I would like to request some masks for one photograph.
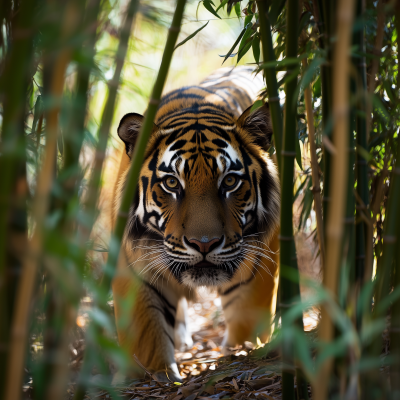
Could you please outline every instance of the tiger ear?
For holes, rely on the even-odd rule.
[[[251,110],[253,105],[246,109],[243,113],[238,119],[237,124],[244,130],[253,138],[253,142],[261,147],[266,150],[269,148],[272,142],[272,125],[268,103],[264,103],[262,106],[252,111]]]
[[[131,159],[133,152],[134,148],[141,128],[144,120],[144,116],[134,113],[129,113],[124,116],[121,120],[118,129],[118,135],[125,144],[126,149],[126,153]],[[158,130],[158,126],[154,123],[153,132]]]

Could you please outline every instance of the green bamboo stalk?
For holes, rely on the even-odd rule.
[[[142,127],[136,143],[126,184],[121,201],[120,208],[117,216],[116,223],[109,247],[109,253],[101,286],[102,297],[109,292],[120,252],[120,248],[128,216],[129,210],[136,192],[141,167],[143,163],[146,146],[154,125],[154,121],[170,66],[177,39],[179,34],[185,6],[187,0],[177,0],[177,4],[175,10],[171,26],[168,35],[158,75],[155,83],[153,89]],[[85,391],[84,382],[81,381],[80,386],[74,396],[74,400],[79,400],[83,398]],[[85,372],[87,369],[87,365],[83,365],[81,369]]]
[[[337,40],[334,53],[333,66],[333,114],[334,118],[333,137],[335,152],[332,156],[332,166],[330,182],[330,190],[332,201],[329,209],[326,233],[327,252],[326,257],[326,263],[323,280],[325,289],[336,299],[338,274],[342,257],[342,245],[343,223],[346,205],[346,194],[348,179],[348,149],[349,141],[348,137],[349,125],[349,55],[355,0],[339,0],[336,16],[337,20]],[[316,400],[325,400],[327,396],[332,363],[331,357],[322,365],[315,383],[313,392]],[[325,305],[322,309],[320,328],[320,338],[322,342],[331,342],[334,336],[333,323]]]
[[[390,283],[392,264],[394,261],[397,248],[400,239],[396,235],[400,217],[400,207],[399,209],[400,200],[400,136],[398,136],[397,151],[395,155],[396,159],[395,165],[393,166],[390,178],[390,184],[387,208],[386,207],[384,226],[383,240],[382,257],[380,265],[377,271],[377,285],[374,312],[374,318],[384,316],[387,310],[380,310],[379,305],[384,298],[390,293]],[[376,344],[375,354],[379,355],[380,344]]]
[[[290,329],[290,325],[286,324],[285,310],[290,307],[294,295],[296,290],[292,281],[282,275],[282,271],[290,268],[292,263],[291,261],[293,234],[293,192],[294,170],[294,161],[296,153],[295,143],[296,139],[296,126],[297,104],[294,97],[296,92],[297,83],[297,79],[294,79],[285,84],[286,99],[285,108],[285,120],[283,142],[281,157],[281,222],[280,245],[280,268],[281,272],[280,277],[281,296],[280,303],[282,310],[282,330]],[[298,18],[299,5],[297,0],[288,0],[286,7],[287,34],[286,41],[286,57],[297,57],[298,39]],[[282,400],[288,400],[294,399],[294,371],[290,369],[285,369],[282,374]],[[293,345],[284,341],[282,351],[283,361],[286,366],[293,365]]]
[[[32,50],[33,30],[32,26],[36,1],[24,2],[15,18],[13,26],[13,33],[18,30],[30,33],[26,35],[15,35],[9,53],[6,57],[4,67],[0,81],[0,92],[2,100],[3,112],[0,145],[0,169],[1,173],[0,186],[0,399],[4,398],[4,390],[6,382],[8,353],[10,346],[11,321],[14,310],[13,304],[15,293],[15,288],[19,274],[12,270],[18,266],[19,262],[14,265],[10,264],[10,260],[7,256],[8,247],[13,234],[10,217],[15,210],[15,189],[18,177],[21,173],[21,168],[25,168],[25,148],[24,117],[30,65]],[[4,12],[11,7],[11,2],[3,2],[2,7]],[[10,24],[9,15],[3,14],[8,17],[6,21]],[[24,202],[24,199],[18,199],[18,203]]]
[[[296,388],[297,400],[308,400],[308,382],[299,364],[299,359],[295,359]],[[291,264],[292,270],[298,271],[298,264],[296,248],[295,242],[296,241],[292,240],[291,249]],[[300,290],[299,281],[292,281],[292,286],[291,290],[292,294],[292,301],[301,301],[301,295]],[[298,328],[304,333],[304,327],[303,314],[301,317],[296,319],[295,323]],[[299,276],[297,273],[297,279]]]
[[[69,135],[65,135],[64,141],[63,168],[65,170],[77,164],[79,160],[79,156],[83,142],[84,134],[85,120],[87,112],[89,83],[90,74],[94,65],[94,61],[96,37],[96,32],[98,23],[97,19],[100,8],[100,0],[89,0],[85,12],[85,17],[81,31],[88,35],[83,45],[82,51],[84,54],[84,61],[78,64],[77,73],[77,79],[76,92],[72,104],[70,122],[67,131],[72,133]],[[71,188],[75,183],[71,181]]]
[[[391,346],[391,353],[394,357],[396,363],[390,367],[390,375],[391,389],[393,398],[400,398],[400,298],[392,304],[391,311],[390,340]],[[397,255],[394,266],[394,288],[399,290],[400,286],[400,246],[397,244]],[[400,241],[400,224],[398,222],[396,236],[398,241]]]
[[[282,144],[283,128],[282,115],[280,105],[280,101],[275,67],[271,67],[269,68],[265,68],[264,75],[267,87],[269,97],[268,102],[272,121],[274,140],[277,157],[278,166],[279,172],[281,169],[281,154]],[[263,63],[276,61],[273,45],[270,22],[267,7],[267,2],[264,0],[257,0],[257,5],[259,13],[260,34],[262,43]]]
[[[357,104],[358,112],[356,118],[356,130],[357,150],[356,161],[357,189],[358,198],[362,201],[356,207],[356,279],[359,289],[364,280],[365,270],[365,263],[366,239],[368,236],[368,226],[361,214],[365,214],[369,219],[369,194],[367,168],[367,162],[361,155],[362,150],[367,151],[366,100],[365,102],[366,84],[366,68],[365,57],[361,56],[353,59],[357,72],[358,77],[357,81],[358,91],[363,94]],[[364,30],[360,30],[354,34],[354,41],[358,46],[360,52],[365,52],[364,35]],[[357,0],[357,7],[356,16],[360,19],[363,14],[362,0]],[[361,315],[357,315],[357,327],[361,328]]]
[[[355,110],[353,107],[350,111],[349,126],[349,145],[348,149],[349,155],[347,192],[345,218],[344,221],[345,222],[343,240],[343,266],[340,272],[340,282],[338,290],[338,295],[339,305],[344,309],[348,308],[349,304],[348,303],[349,296],[353,297],[349,292],[349,288],[354,286],[356,281],[355,256],[355,198],[354,191],[355,175],[354,171],[355,159],[355,138],[354,134],[356,123]],[[351,79],[350,84],[350,90],[353,96],[355,95],[356,89],[356,84],[354,79]]]
[[[400,319],[400,299],[399,299],[393,303],[391,315],[391,331],[390,336],[391,352],[397,362],[391,367],[390,376],[392,393],[393,391],[393,398],[400,397]],[[400,223],[397,221],[397,230],[396,234],[397,244],[397,256],[395,261],[394,286],[395,289],[400,287],[400,244],[399,246],[400,238]],[[397,2],[395,9],[395,24],[397,32],[400,32],[400,2]],[[399,147],[400,143],[400,137],[398,137],[397,160],[395,161],[399,162],[400,156],[400,151]],[[397,93],[400,88],[400,78],[398,75],[397,80]],[[400,38],[397,34],[397,48],[400,49]],[[399,178],[398,174],[396,178]]]
[[[374,56],[371,62],[370,72],[367,86],[368,88],[367,110],[366,114],[367,124],[367,142],[372,126],[371,127],[372,119],[371,121],[372,102],[372,95],[374,94],[376,85],[375,78],[378,72],[382,50],[382,44],[384,35],[385,19],[385,7],[384,0],[378,0],[377,7],[377,23],[376,34],[373,52]],[[397,2],[396,8],[398,9],[400,2]],[[395,19],[395,25],[396,23],[396,17]]]

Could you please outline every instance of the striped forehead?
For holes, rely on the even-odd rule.
[[[191,160],[197,160],[200,154],[205,162],[209,161],[213,159],[218,170],[213,172],[213,174],[217,172],[220,174],[232,170],[239,172],[244,172],[243,161],[236,140],[230,135],[225,134],[223,137],[209,130],[203,131],[194,131],[188,132],[169,144],[159,159],[159,171],[166,173],[175,173],[179,175],[183,175],[185,164]],[[226,126],[227,130],[232,130],[234,126]]]

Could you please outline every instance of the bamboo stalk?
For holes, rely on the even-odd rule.
[[[168,35],[158,75],[155,83],[153,89],[143,124],[134,149],[130,168],[124,191],[122,197],[119,211],[117,215],[115,227],[110,241],[108,258],[105,268],[105,273],[101,285],[101,290],[104,295],[110,290],[111,284],[115,271],[120,252],[120,247],[126,225],[129,209],[136,192],[141,167],[143,163],[146,146],[154,125],[154,120],[160,101],[162,93],[168,73],[177,40],[179,34],[185,6],[187,0],[177,0],[177,4],[175,10],[171,26]],[[81,384],[75,395],[73,400],[78,400],[83,398],[85,391],[85,385],[81,380]],[[87,366],[83,365],[81,370],[86,370]]]
[[[330,183],[331,187],[330,191],[332,199],[329,209],[326,233],[327,250],[326,257],[326,266],[323,281],[325,289],[335,298],[337,290],[337,281],[340,264],[342,248],[343,219],[345,214],[348,162],[349,98],[349,51],[351,43],[352,26],[355,4],[354,0],[339,0],[337,12],[337,41],[334,52],[333,67],[333,114],[334,118],[333,141],[335,148],[335,154],[332,154],[332,173]],[[315,400],[325,400],[327,397],[329,381],[332,363],[331,357],[322,365],[314,386]],[[333,324],[326,307],[324,306],[321,313],[320,338],[323,343],[332,341],[334,333]]]
[[[313,0],[314,4],[314,9],[319,18],[319,25],[320,32],[323,38],[321,42],[327,54],[327,59],[325,64],[321,66],[322,105],[323,145],[325,137],[329,137],[328,132],[326,131],[332,110],[332,51],[333,53],[331,39],[334,33],[335,15],[336,1],[332,0]],[[331,155],[326,146],[323,146],[323,197],[323,214],[324,234],[325,242],[327,239],[326,230],[328,210],[330,203],[330,195],[331,159]],[[325,243],[325,249],[328,243]]]
[[[60,398],[64,395],[69,375],[68,368],[69,345],[71,329],[76,318],[79,302],[79,297],[83,291],[82,281],[87,249],[86,243],[77,243],[76,221],[68,216],[68,208],[72,202],[79,203],[79,180],[81,176],[81,171],[79,167],[79,156],[83,142],[85,121],[87,110],[89,82],[95,53],[96,31],[98,24],[97,19],[100,8],[100,0],[90,0],[87,4],[78,0],[74,0],[69,3],[76,8],[73,20],[79,21],[78,31],[82,33],[86,39],[83,43],[76,46],[82,46],[81,51],[85,51],[85,62],[78,64],[76,86],[76,92],[73,98],[67,130],[69,134],[64,136],[64,145],[63,166],[57,182],[63,189],[63,196],[55,201],[55,207],[61,215],[60,221],[57,227],[57,233],[62,241],[69,246],[74,246],[78,249],[78,255],[75,260],[75,276],[78,284],[68,300],[60,293],[56,280],[50,276],[47,284],[48,292],[52,306],[47,315],[47,334],[45,338],[45,372],[49,378],[46,383],[41,389],[48,399]],[[63,270],[64,267],[57,258],[46,258],[45,263],[48,270],[55,267]],[[62,322],[61,326],[56,322],[62,315]],[[54,354],[51,358],[48,354]]]
[[[319,166],[316,151],[316,142],[315,135],[314,118],[312,104],[311,91],[308,85],[304,90],[304,95],[307,119],[308,132],[309,134],[308,139],[310,147],[310,151],[312,172],[313,193],[317,226],[317,232],[322,268],[325,264],[325,252],[323,228],[322,211],[322,204],[320,188],[319,173]],[[308,64],[306,59],[302,59],[303,68],[306,68]]]
[[[377,318],[386,314],[386,310],[379,311],[379,304],[390,291],[390,273],[392,264],[395,258],[396,248],[400,239],[396,236],[397,228],[400,218],[400,208],[399,210],[400,199],[400,137],[398,137],[397,152],[395,155],[396,161],[390,176],[390,184],[387,208],[386,207],[384,226],[383,240],[382,257],[382,261],[377,272],[377,283],[376,298],[374,310],[374,317]],[[375,354],[380,354],[376,350]]]
[[[397,398],[400,397],[400,298],[392,304],[391,311],[390,338],[391,348],[391,353],[396,361],[390,368],[390,375],[391,389],[393,398]],[[397,256],[394,264],[395,268],[393,269],[394,273],[394,288],[400,288],[400,246],[397,244]],[[396,236],[398,241],[400,241],[400,224],[398,222]]]
[[[377,7],[377,22],[375,42],[373,52],[375,56],[371,62],[371,66],[369,78],[368,83],[368,97],[366,105],[366,115],[367,121],[366,123],[367,141],[368,142],[369,135],[372,127],[371,126],[372,121],[371,117],[372,107],[371,99],[373,94],[374,94],[376,85],[375,80],[376,75],[377,75],[380,63],[380,59],[384,32],[385,19],[384,4],[384,0],[378,0]]]
[[[280,305],[282,309],[282,330],[290,329],[290,325],[286,324],[285,310],[291,306],[295,292],[294,283],[287,278],[282,274],[282,270],[289,270],[292,264],[291,256],[292,252],[293,230],[293,191],[294,169],[294,161],[296,153],[295,143],[296,139],[296,126],[297,104],[294,97],[297,85],[297,79],[294,79],[285,84],[286,99],[285,108],[285,120],[283,142],[281,157],[281,222],[280,245],[280,286],[281,290],[280,295]],[[297,57],[298,39],[298,11],[299,6],[297,0],[288,0],[286,6],[287,29],[286,50],[286,57]],[[290,368],[294,363],[293,344],[284,341],[282,345],[282,353],[283,361],[286,366],[282,373],[282,396],[283,400],[289,400],[294,399],[294,371]]]
[[[86,15],[83,24],[83,31],[87,38],[83,45],[83,49],[85,53],[85,62],[78,64],[76,91],[72,105],[70,123],[68,127],[68,132],[71,132],[71,135],[66,135],[64,141],[64,146],[65,150],[63,156],[64,162],[63,169],[65,170],[78,163],[80,151],[83,143],[85,122],[87,111],[88,100],[89,80],[94,64],[96,37],[96,32],[98,24],[97,20],[100,8],[100,0],[88,0],[86,12],[82,6],[82,8]],[[71,180],[69,186],[74,187],[75,185],[74,180]],[[75,182],[77,178],[75,173]]]
[[[400,396],[400,317],[400,299],[399,299],[393,303],[391,311],[391,321],[390,334],[391,352],[394,356],[396,363],[390,368],[390,379],[393,396],[395,398]],[[397,246],[397,257],[395,261],[394,276],[394,287],[395,289],[400,287],[400,244],[399,246],[400,238],[400,224],[398,221],[396,234]],[[400,32],[400,3],[398,0],[395,9],[395,24],[397,32]],[[399,147],[400,143],[400,137],[398,137],[397,156],[396,165],[399,161],[400,157],[400,151]],[[398,74],[396,85],[398,94],[400,87],[400,78]],[[397,48],[400,49],[400,38],[398,33],[397,38]],[[399,221],[399,215],[396,220]],[[399,178],[398,174],[396,178]]]
[[[357,192],[359,198],[363,202],[356,205],[356,210],[356,280],[359,291],[364,280],[366,255],[366,241],[367,237],[372,242],[372,237],[368,237],[369,227],[362,215],[370,219],[369,202],[369,194],[368,181],[367,162],[361,155],[361,151],[357,151],[356,158]],[[358,112],[356,118],[356,135],[357,149],[367,151],[367,137],[368,135],[366,122],[366,118],[363,114],[367,112],[365,97],[363,94],[357,104]],[[366,68],[365,57],[361,57],[353,58],[353,62],[356,64],[358,92],[366,93]],[[354,41],[359,47],[360,52],[365,52],[364,35],[364,30],[360,30],[354,34]],[[362,2],[362,0],[357,0],[357,17],[360,19],[364,12]],[[359,330],[361,327],[361,315],[357,315],[356,321]],[[373,246],[368,246],[371,250]]]
[[[88,222],[82,227],[84,232],[81,241],[85,241],[89,238],[92,227],[96,218],[96,205],[98,198],[101,179],[102,169],[106,153],[106,149],[110,130],[114,113],[114,111],[121,74],[127,52],[129,39],[133,24],[135,14],[139,4],[139,0],[130,0],[126,13],[126,17],[120,33],[120,39],[116,55],[114,76],[108,84],[109,92],[103,113],[98,134],[99,139],[94,158],[92,169],[92,173],[88,183],[88,193],[84,203],[84,207],[88,216]]]
[[[279,172],[281,169],[281,155],[283,131],[282,115],[280,105],[280,101],[275,67],[268,68],[265,68],[264,75],[267,87],[269,97],[268,102],[270,110],[272,122],[274,139],[277,157]],[[262,45],[263,59],[263,63],[276,61],[273,46],[269,17],[267,9],[267,5],[265,0],[257,0],[257,5],[259,13],[260,33]]]
[[[113,246],[110,245],[110,252],[108,257],[106,270],[112,269],[113,271],[119,257],[120,245],[116,246],[115,243],[121,243],[127,220],[128,212],[137,189],[137,185],[147,143],[153,128],[154,120],[160,101],[172,58],[173,53],[180,30],[186,0],[177,0],[174,16],[169,31],[159,71],[151,96],[141,131],[139,135],[135,146],[125,189],[121,200],[120,209],[116,219],[115,229],[113,235]],[[107,275],[103,281],[104,287],[108,289],[111,285],[112,275]]]
[[[15,309],[14,299],[20,273],[12,270],[22,264],[20,258],[26,247],[22,246],[22,254],[15,254],[10,246],[14,233],[11,224],[11,215],[19,207],[24,213],[26,208],[25,198],[27,186],[25,178],[20,176],[22,170],[25,170],[25,147],[24,116],[26,104],[26,98],[32,49],[33,35],[34,31],[32,27],[36,2],[31,1],[22,3],[18,14],[14,17],[12,29],[13,43],[1,66],[3,68],[0,79],[0,91],[3,110],[0,145],[0,169],[1,173],[0,186],[0,398],[4,399],[7,370],[7,359],[9,354],[11,337],[12,315]],[[1,15],[10,25],[11,3],[2,2]],[[19,262],[11,265],[9,254],[17,257]],[[24,233],[20,233],[25,241],[28,233]],[[21,35],[20,31],[29,32],[29,34]],[[21,181],[23,190],[18,185]],[[3,18],[1,24],[3,28]],[[5,47],[3,42],[3,52]],[[22,218],[26,221],[26,217]]]
[[[40,256],[42,251],[44,222],[49,204],[49,195],[54,176],[54,165],[57,153],[57,140],[58,120],[60,109],[60,102],[55,102],[55,106],[48,112],[46,141],[44,159],[38,179],[33,208],[36,224],[35,231],[29,243],[28,251],[23,266],[23,271],[17,295],[16,311],[13,319],[12,336],[8,366],[6,393],[6,400],[15,400],[20,399],[26,349],[28,316],[30,309],[30,305]],[[65,71],[70,57],[70,49],[64,49],[56,61],[51,90],[51,95],[56,99],[60,99],[62,95]],[[75,26],[67,17],[69,28]]]

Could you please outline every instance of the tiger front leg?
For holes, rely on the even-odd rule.
[[[125,349],[132,358],[132,368],[127,375],[131,378],[143,377],[143,370],[139,367],[134,359],[134,355],[145,368],[155,374],[160,381],[181,381],[174,355],[174,333],[176,313],[179,298],[174,293],[168,286],[161,285],[157,288],[146,281],[139,282],[132,279],[116,278],[113,284],[116,323],[120,346]],[[134,298],[133,305],[128,306],[127,302],[131,293]]]

